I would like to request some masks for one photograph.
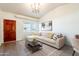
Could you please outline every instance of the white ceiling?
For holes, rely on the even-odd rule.
[[[11,12],[23,15],[32,17],[36,18],[40,18],[50,11],[56,8],[57,7],[62,6],[60,5],[64,5],[64,3],[43,3],[45,4],[41,3],[43,4],[40,3],[40,11],[38,15],[34,14],[32,11],[30,3],[0,3],[0,9],[4,11]]]

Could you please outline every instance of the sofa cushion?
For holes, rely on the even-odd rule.
[[[41,36],[46,37],[48,35],[45,33],[41,33]]]
[[[56,41],[55,40],[48,38],[47,38],[43,36],[37,36],[38,39],[49,42],[50,43],[54,43],[55,45]]]
[[[32,35],[36,35],[40,36],[40,33],[38,32],[32,32]]]
[[[46,38],[45,40],[50,43],[51,43],[55,44],[56,42],[56,41],[52,39]]]
[[[41,36],[48,38],[52,38],[53,35],[55,35],[51,32],[43,32],[42,31]]]

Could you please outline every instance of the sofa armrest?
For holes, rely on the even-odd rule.
[[[57,46],[60,48],[64,46],[64,37],[60,37],[62,38],[58,38],[56,42]]]

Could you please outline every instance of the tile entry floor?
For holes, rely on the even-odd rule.
[[[64,46],[62,49],[58,50],[54,48],[44,44],[41,46],[43,46],[41,50],[37,51],[38,52],[31,53],[31,51],[25,47],[25,40],[20,40],[22,41],[12,42],[11,42],[3,44],[0,48],[0,56],[71,56],[73,51],[71,47],[67,46]],[[78,52],[77,54],[76,52],[75,56],[79,56]]]

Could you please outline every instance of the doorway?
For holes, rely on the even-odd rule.
[[[4,19],[4,23],[3,21],[4,27],[4,43],[7,42],[12,41],[16,41],[16,21],[14,20]]]

